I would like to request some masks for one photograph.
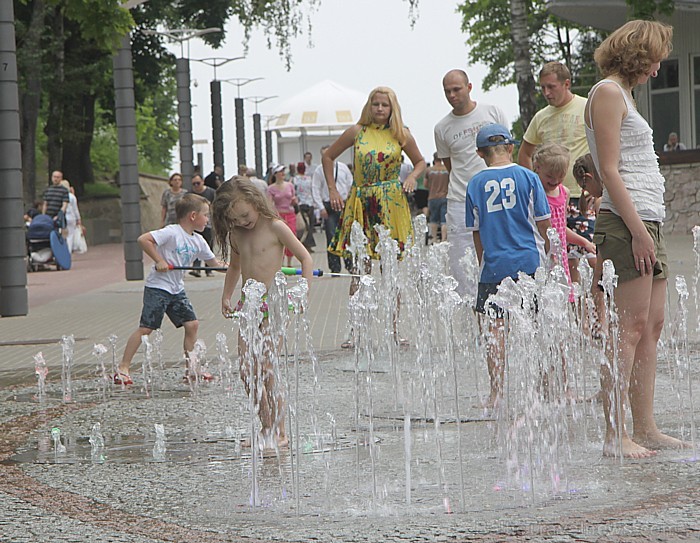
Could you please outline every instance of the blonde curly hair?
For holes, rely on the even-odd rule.
[[[672,49],[673,27],[664,23],[655,21],[637,20],[632,20],[623,25],[608,36],[595,51],[594,58],[603,76],[618,75],[631,86],[634,86],[641,76],[648,74],[653,64],[661,61],[668,57]]]

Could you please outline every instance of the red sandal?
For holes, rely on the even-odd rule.
[[[113,379],[114,384],[119,385],[127,386],[133,384],[133,381],[129,375],[122,372],[118,372],[114,374]]]

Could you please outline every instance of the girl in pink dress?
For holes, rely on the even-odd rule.
[[[292,183],[285,180],[285,168],[282,164],[273,167],[272,171],[273,181],[268,187],[268,195],[278,212],[281,218],[296,236],[296,214],[295,207],[297,204],[297,200],[294,187]],[[292,252],[285,246],[284,253],[287,258],[287,266],[291,266]]]
[[[551,213],[551,225],[558,233],[561,244],[561,255],[554,255],[561,263],[565,271],[569,285],[571,286],[571,277],[568,262],[567,243],[578,245],[590,253],[595,254],[595,246],[591,241],[576,233],[566,226],[567,222],[567,212],[569,197],[569,190],[562,184],[569,166],[570,154],[567,148],[555,143],[548,143],[538,147],[533,156],[533,164],[534,170],[539,176],[546,194]],[[572,288],[569,295],[569,301],[574,303],[574,294]]]

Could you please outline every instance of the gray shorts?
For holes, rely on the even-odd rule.
[[[192,306],[184,290],[177,294],[172,294],[164,290],[150,287],[145,287],[143,297],[143,307],[140,320],[140,327],[155,330],[161,327],[164,315],[166,314],[170,320],[177,328],[181,327],[184,323],[198,320]]]

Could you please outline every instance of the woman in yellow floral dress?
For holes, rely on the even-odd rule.
[[[352,225],[356,220],[361,224],[368,241],[367,254],[374,260],[380,259],[375,248],[379,238],[374,226],[381,224],[388,228],[393,239],[397,241],[400,254],[405,250],[409,237],[413,238],[411,215],[406,193],[412,193],[416,187],[416,180],[427,167],[413,137],[403,123],[400,107],[394,91],[387,87],[377,87],[370,94],[363,108],[359,122],[345,131],[327,150],[322,159],[323,170],[329,189],[331,209],[342,213],[334,236],[328,249],[331,253],[344,257],[350,256],[348,249]],[[343,201],[336,187],[333,164],[343,151],[352,146],[354,150],[353,183],[346,202]],[[407,154],[414,167],[402,186],[399,177],[402,151]],[[399,338],[395,319],[394,324],[395,339],[399,345],[407,344],[406,340]],[[350,296],[357,290],[359,282],[354,278],[350,286]],[[351,349],[354,345],[354,341],[351,337],[340,346]],[[368,274],[371,270],[371,263],[364,271]]]
[[[408,239],[413,236],[410,208],[405,194],[415,190],[417,178],[424,172],[426,165],[413,137],[403,124],[400,107],[394,91],[387,87],[378,87],[371,92],[362,112],[358,123],[344,132],[328,149],[322,159],[323,170],[328,184],[331,207],[337,211],[342,211],[338,227],[329,247],[329,251],[342,257],[349,256],[348,247],[353,221],[359,221],[368,240],[367,253],[373,259],[380,259],[375,249],[379,238],[374,225],[382,224],[390,230],[392,238],[396,240],[402,254]],[[350,146],[354,146],[354,179],[347,201],[343,201],[336,188],[333,165],[338,156]],[[402,152],[406,153],[415,167],[402,186],[399,179]]]

